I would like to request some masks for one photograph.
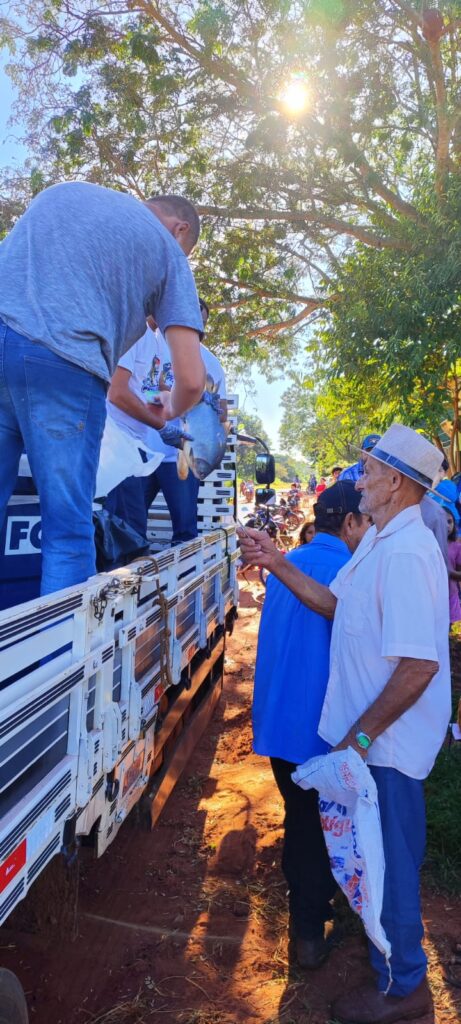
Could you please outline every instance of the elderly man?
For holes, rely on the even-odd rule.
[[[0,247],[0,524],[16,480],[20,456],[25,447],[40,498],[42,522],[42,594],[83,581],[96,571],[92,507],[102,434],[106,415],[106,389],[119,358],[144,333],[146,316],[153,314],[169,343],[175,375],[174,389],[159,396],[159,407],[150,407],[150,426],[162,427],[166,421],[192,407],[204,391],[205,373],[199,343],[203,327],[193,275],[186,258],[198,239],[200,224],[195,208],[184,198],[172,195],[155,197],[144,203],[127,194],[84,182],[69,182],[50,187],[37,195]]]
[[[382,923],[392,947],[392,984],[388,991],[388,972],[383,957],[371,946],[371,960],[377,976],[377,986],[366,986],[346,993],[333,1004],[332,1016],[345,1024],[383,1024],[420,1017],[432,1010],[432,1000],[426,977],[426,959],[421,942],[423,935],[419,896],[419,871],[424,854],[425,828],[423,781],[430,771],[445,735],[450,713],[450,678],[448,644],[448,591],[446,567],[434,536],[423,524],[419,505],[426,491],[440,480],[443,455],[419,434],[399,424],[392,425],[365,460],[363,477],[355,484],[362,494],[360,510],[371,515],[375,525],[367,532],[349,563],[341,570],[328,588],[302,574],[272,547],[265,535],[253,531],[240,539],[245,560],[268,567],[305,604],[329,618],[334,618],[329,679],[318,734],[335,749],[354,747],[368,763],[377,785],[384,840],[385,869]]]

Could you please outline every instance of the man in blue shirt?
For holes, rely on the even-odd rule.
[[[317,792],[303,790],[292,782],[291,775],[297,765],[314,756],[326,753],[329,746],[318,736],[318,726],[329,675],[329,653],[332,622],[303,605],[275,576],[269,576],[258,639],[253,710],[254,751],[270,758],[275,780],[285,803],[285,830],[282,868],[289,887],[290,929],[295,942],[298,963],[305,968],[316,968],[328,954],[328,945],[324,937],[325,922],[331,918],[330,902],[337,888],[332,875],[319,817]],[[314,506],[316,534],[312,542],[289,553],[286,557],[302,571],[328,586],[356,548],[369,524],[369,518],[359,513],[360,495],[353,482],[338,482],[323,492]]]
[[[356,463],[348,467],[342,471],[338,479],[341,480],[349,480],[355,483],[363,474],[363,468],[364,464],[362,459]],[[371,451],[380,439],[381,436],[377,434],[370,434],[365,436],[361,444],[361,450],[363,453],[367,453]]]

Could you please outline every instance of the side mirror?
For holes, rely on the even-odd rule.
[[[256,506],[264,505],[268,505],[275,504],[276,494],[275,490],[272,488],[267,486],[265,487],[260,487],[256,488],[255,495],[255,502]]]
[[[255,464],[256,481],[259,484],[269,485],[273,483],[275,479],[275,460],[273,455],[265,453],[260,453],[256,455]]]

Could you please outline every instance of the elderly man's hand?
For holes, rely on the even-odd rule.
[[[348,733],[341,742],[336,745],[332,750],[331,753],[342,750],[346,750],[350,745],[362,758],[366,762],[368,751],[360,747],[355,738],[359,726],[354,726]]]
[[[244,560],[247,564],[260,566],[271,570],[274,564],[280,558],[284,557],[278,550],[275,545],[266,532],[248,528],[237,527],[237,531],[239,538],[241,553]]]

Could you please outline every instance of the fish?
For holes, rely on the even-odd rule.
[[[201,481],[205,480],[211,472],[219,466],[223,458],[230,428],[230,424],[221,422],[220,417],[219,397],[216,386],[211,376],[207,374],[206,389],[200,402],[189,411],[183,418],[183,428],[185,433],[191,436],[192,440],[185,440],[182,449],[178,454],[177,467],[178,476],[181,480],[187,478],[189,469],[197,479]]]

